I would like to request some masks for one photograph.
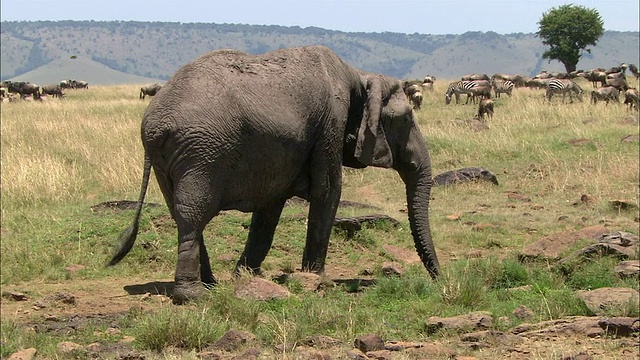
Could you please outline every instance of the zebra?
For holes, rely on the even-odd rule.
[[[478,86],[478,84],[474,81],[464,81],[459,81],[450,83],[445,94],[445,103],[448,105],[451,101],[451,95],[455,93],[456,104],[459,104],[460,94],[467,94],[467,104],[469,99],[472,95],[470,91],[471,88]]]
[[[494,80],[492,86],[493,89],[495,93],[495,97],[499,98],[501,93],[505,93],[509,96],[513,95],[512,94],[513,89],[515,85],[512,81],[508,80]]]
[[[583,90],[574,81],[567,79],[560,79],[552,78],[547,85],[545,97],[546,97],[550,103],[551,99],[554,94],[562,94],[564,104],[566,94],[569,93],[570,98],[570,102],[573,103],[573,93],[575,93],[579,100],[582,101],[582,96]]]

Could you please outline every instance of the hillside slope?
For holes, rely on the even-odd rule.
[[[74,56],[103,64],[112,70],[148,78],[166,80],[182,65],[209,51],[222,48],[231,48],[250,53],[261,53],[285,47],[321,44],[329,47],[353,66],[368,71],[381,73],[401,78],[422,78],[426,73],[441,78],[456,78],[467,73],[518,73],[531,76],[541,70],[556,71],[563,70],[562,64],[554,61],[549,63],[540,57],[545,48],[534,34],[510,34],[502,35],[492,32],[470,32],[460,35],[443,35],[384,33],[351,33],[315,28],[221,24],[150,22],[39,21],[35,22],[3,22],[0,35],[2,56],[0,78],[5,79],[20,77],[53,61]],[[624,62],[638,64],[640,57],[638,46],[640,36],[638,32],[615,32],[607,31],[590,54],[585,53],[577,68],[610,67]],[[48,75],[57,79],[71,77],[63,73]],[[99,78],[86,80],[97,84]],[[37,70],[45,73],[48,68]]]
[[[65,79],[85,80],[91,85],[107,85],[130,84],[145,84],[159,82],[164,82],[162,80],[129,74],[114,70],[101,63],[81,57],[73,59],[69,58],[65,59],[60,58],[52,61],[45,65],[21,75],[10,79],[13,81],[27,81],[41,85],[48,84],[56,84]]]

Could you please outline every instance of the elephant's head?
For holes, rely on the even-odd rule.
[[[427,145],[418,126],[412,109],[404,93],[400,82],[396,79],[380,75],[364,74],[362,83],[366,93],[360,106],[353,106],[345,135],[344,158],[343,165],[358,168],[369,166],[392,168],[398,171],[406,186],[409,220],[416,248],[423,263],[433,278],[439,274],[439,265],[431,237],[429,219],[429,202],[432,182],[430,160]]]

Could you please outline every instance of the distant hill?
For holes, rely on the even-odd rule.
[[[94,84],[143,83],[166,80],[182,65],[209,51],[222,48],[231,48],[254,54],[286,47],[320,44],[328,46],[346,61],[357,68],[407,79],[419,79],[428,74],[445,79],[453,79],[469,73],[518,73],[529,77],[542,70],[564,71],[562,64],[555,61],[549,63],[540,57],[545,48],[534,34],[499,34],[492,32],[469,32],[459,35],[445,35],[385,33],[352,33],[328,30],[314,27],[303,28],[297,27],[191,23],[114,21],[106,22],[84,21],[48,21],[26,22],[1,22],[0,41],[0,79],[16,79],[45,83],[71,78],[81,79]],[[606,31],[590,54],[585,52],[577,67],[583,69],[618,66],[621,62],[638,64],[640,60],[639,48],[640,36],[638,32],[622,32]]]
[[[114,70],[101,63],[88,59],[82,57],[73,59],[56,59],[36,69],[10,79],[8,80],[17,81],[27,81],[41,85],[50,84],[56,84],[63,80],[68,79],[85,80],[91,85],[143,84],[161,82],[165,82],[162,80],[150,78],[129,74]]]

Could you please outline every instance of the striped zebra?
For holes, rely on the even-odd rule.
[[[570,103],[573,103],[573,94],[575,93],[578,99],[582,102],[582,95],[583,91],[574,81],[567,79],[560,79],[552,78],[547,85],[545,97],[546,97],[550,103],[551,99],[554,94],[562,94],[564,104],[566,94],[569,93],[570,99]]]
[[[515,85],[512,81],[508,80],[497,80],[497,79],[492,82],[492,87],[495,93],[495,98],[499,98],[501,93],[505,93],[509,96],[513,95],[512,94],[513,89]]]
[[[473,81],[459,81],[450,83],[445,94],[445,103],[448,105],[451,101],[451,95],[455,95],[456,100],[456,104],[459,104],[460,98],[460,94],[467,94],[467,104],[469,99],[472,95],[470,89],[479,85]]]

